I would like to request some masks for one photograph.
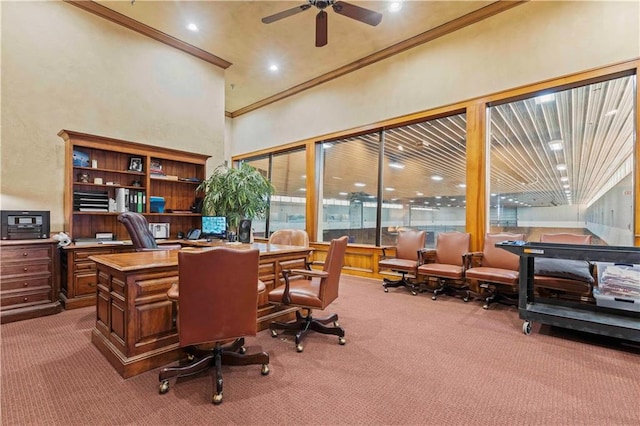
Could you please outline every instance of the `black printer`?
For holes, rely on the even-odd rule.
[[[11,210],[0,210],[1,234],[1,239],[4,240],[44,239],[48,239],[50,231],[50,211],[33,211]]]

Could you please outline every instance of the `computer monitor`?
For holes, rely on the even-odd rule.
[[[203,236],[207,237],[222,238],[226,238],[226,232],[227,228],[226,221],[226,217],[222,216],[202,216],[202,232]]]

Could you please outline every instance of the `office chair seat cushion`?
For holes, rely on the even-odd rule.
[[[499,283],[515,286],[518,286],[519,275],[519,271],[489,267],[477,267],[468,269],[465,274],[466,278],[475,279],[479,281]]]
[[[417,269],[417,260],[405,259],[390,258],[390,259],[379,260],[379,268],[387,268],[393,270],[409,272],[415,272]]]
[[[553,290],[583,296],[590,296],[592,289],[592,285],[588,282],[542,275],[534,275],[534,288],[541,288]]]
[[[548,258],[536,258],[534,261],[534,274],[539,275],[570,279],[590,283],[590,284],[594,283],[594,279],[590,271],[590,265],[588,261]]]
[[[291,301],[291,305],[297,305],[306,307],[324,309],[323,301],[319,296],[319,282],[316,280],[306,280],[300,279],[298,280],[292,280],[289,293]],[[268,301],[274,303],[282,303],[285,286],[280,286],[268,292]]]
[[[456,279],[461,279],[463,276],[463,268],[457,265],[434,263],[422,264],[418,269],[418,274],[447,278]]]

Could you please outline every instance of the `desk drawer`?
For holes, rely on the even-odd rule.
[[[51,253],[49,247],[3,247],[0,251],[0,258],[3,262],[8,261],[28,260],[37,259],[51,259]]]
[[[94,249],[92,250],[88,249],[78,250],[74,250],[74,262],[83,261],[88,261],[88,256],[111,254],[115,252],[111,249],[105,249],[99,248],[101,249]]]
[[[95,294],[96,291],[97,279],[95,270],[91,272],[78,273],[74,275],[75,285],[75,297],[84,295]]]
[[[94,271],[96,270],[96,266],[95,262],[89,261],[87,262],[79,262],[75,263],[75,271],[78,273],[85,273],[88,271]]]
[[[0,273],[3,277],[11,275],[19,275],[26,274],[43,273],[50,272],[51,264],[48,262],[30,262],[8,263],[3,262],[0,266]]]

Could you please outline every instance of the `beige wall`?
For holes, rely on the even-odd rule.
[[[51,210],[51,231],[63,230],[64,143],[57,135],[61,128],[212,155],[209,167],[219,164],[224,158],[224,70],[63,2],[6,2],[1,2],[1,109],[2,113],[0,175],[0,208],[7,209]]]
[[[396,117],[426,110],[548,79],[640,57],[640,5],[639,1],[623,2],[608,1],[598,2],[535,1],[525,4],[469,27],[289,98],[234,119],[231,131],[233,155],[245,153],[361,126]]]

